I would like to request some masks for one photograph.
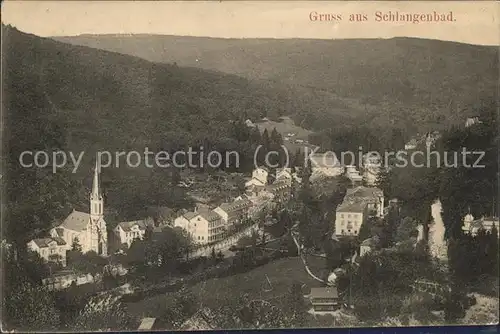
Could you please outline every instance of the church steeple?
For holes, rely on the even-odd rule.
[[[100,195],[99,186],[99,169],[96,160],[96,165],[94,169],[94,174],[92,186],[92,190],[91,197],[97,199],[101,197]]]
[[[92,186],[92,190],[90,196],[90,212],[91,218],[97,219],[103,217],[103,200],[102,195],[100,191],[99,184],[99,169],[96,160],[96,165],[94,170],[94,174]]]

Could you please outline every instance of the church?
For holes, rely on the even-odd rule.
[[[99,170],[96,164],[92,186],[92,190],[90,194],[90,212],[88,213],[73,210],[63,222],[55,228],[51,229],[50,234],[52,238],[60,238],[65,241],[67,249],[70,250],[75,240],[81,245],[83,253],[93,251],[102,256],[107,256],[108,241],[107,234],[106,223],[104,219],[103,206],[104,205],[99,183]]]
[[[96,165],[93,178],[92,189],[90,196],[90,212],[88,213],[74,210],[63,220],[61,224],[55,227],[50,230],[50,237],[33,239],[27,245],[29,249],[38,253],[45,261],[59,262],[66,267],[66,252],[71,249],[74,242],[78,242],[84,254],[92,250],[101,256],[107,256],[108,248],[108,241],[106,223],[104,219],[103,208],[103,197],[100,190],[99,181],[99,170]]]

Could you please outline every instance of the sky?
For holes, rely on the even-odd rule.
[[[444,40],[483,45],[500,45],[500,32],[499,28],[500,4],[492,1],[392,1],[382,2],[348,1],[224,1],[153,2],[141,1],[23,1],[8,0],[2,3],[2,22],[14,26],[21,31],[45,37],[50,36],[63,36],[85,34],[129,34],[140,33],[191,36],[203,36],[229,38],[310,38],[326,39],[414,37]],[[419,23],[401,22],[376,22],[376,12],[391,13],[431,14],[435,11],[444,14],[453,13],[454,22],[423,22]],[[343,21],[311,21],[311,11],[320,14],[342,15]],[[363,22],[348,22],[349,14],[364,14],[368,19]]]

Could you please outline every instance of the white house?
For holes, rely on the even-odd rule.
[[[257,186],[263,186],[267,185],[269,172],[267,168],[263,167],[257,167],[252,173],[252,178],[248,181],[245,183],[245,187],[249,187],[254,185]]]
[[[214,242],[223,239],[226,231],[226,223],[218,213],[204,209],[193,212],[188,212],[175,219],[174,224],[175,227],[180,227],[187,231],[192,237],[194,242],[202,244]]]
[[[376,216],[381,217],[384,213],[384,196],[382,190],[372,187],[359,186],[354,188],[348,189],[342,203],[336,208],[335,229],[337,236],[346,235],[357,235],[363,223],[371,216]]]
[[[29,251],[30,250],[36,252],[47,262],[59,262],[62,266],[66,266],[66,259],[67,245],[65,241],[61,238],[56,237],[54,238],[39,238],[31,240],[27,245]]]
[[[362,225],[364,224],[368,216],[367,211],[367,207],[366,203],[362,202],[344,202],[339,205],[336,211],[335,230],[337,236],[354,236],[358,235]]]
[[[148,226],[152,228],[154,227],[154,222],[152,218],[148,218],[143,220],[137,220],[133,221],[121,222],[114,228],[114,232],[121,245],[126,244],[129,248],[135,239],[143,239]]]
[[[81,212],[73,210],[65,220],[58,226],[50,230],[50,236],[53,238],[60,238],[65,241],[67,249],[71,249],[73,242],[77,240],[81,246],[84,253],[91,251],[95,251],[98,255],[107,256],[108,242],[106,224],[103,211],[103,198],[99,188],[99,172],[97,166],[95,168],[92,189],[90,196],[90,213]]]

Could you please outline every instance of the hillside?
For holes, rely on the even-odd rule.
[[[8,237],[25,239],[44,229],[62,217],[72,208],[86,210],[93,160],[97,150],[106,150],[111,152],[137,150],[141,155],[147,146],[153,152],[163,149],[174,150],[202,144],[207,152],[209,146],[221,149],[238,145],[232,136],[231,121],[245,116],[254,119],[282,114],[289,100],[286,92],[236,76],[193,68],[185,68],[174,65],[152,63],[140,58],[79,46],[75,46],[21,32],[9,26],[2,25],[3,60],[3,152],[4,176],[2,180],[6,185],[8,215],[5,219],[10,229]],[[171,171],[163,169],[139,168],[129,169],[121,167],[107,169],[101,177],[106,198],[107,220],[141,218],[147,206],[162,205],[177,207],[187,205],[184,190],[171,186]],[[25,150],[33,151],[42,150],[46,151],[61,150],[77,155],[85,151],[83,162],[74,175],[70,169],[53,174],[51,169],[21,168],[18,157]],[[126,163],[122,156],[120,166]],[[306,99],[298,103],[308,103]]]
[[[479,101],[495,98],[498,68],[498,52],[496,47],[470,45],[444,41],[408,38],[349,40],[263,39],[235,39],[150,35],[83,35],[74,37],[54,37],[58,40],[133,55],[156,62],[176,63],[180,66],[190,66],[235,74],[251,79],[262,79],[291,86],[292,90],[313,95],[318,99],[341,98],[347,109],[332,105],[329,110],[319,110],[305,106],[295,112],[300,113],[333,113],[337,116],[358,109],[374,114],[375,118],[384,118],[405,124],[404,118],[423,126],[444,122],[462,123],[464,117],[474,112],[472,107]],[[322,115],[318,121],[310,117],[306,125],[317,128],[330,125],[330,117]]]

